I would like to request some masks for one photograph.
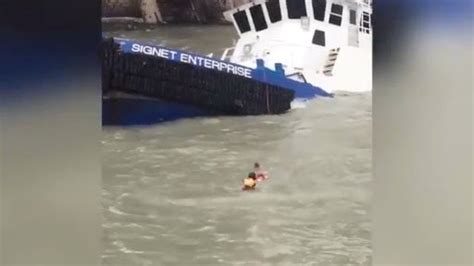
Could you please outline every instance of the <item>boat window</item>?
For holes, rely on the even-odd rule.
[[[315,20],[324,21],[325,17],[326,7],[326,0],[312,0],[313,4],[313,10]]]
[[[369,13],[365,12],[363,12],[362,18],[360,23],[360,31],[365,33],[370,34],[371,22]]]
[[[338,4],[332,4],[331,11],[331,13],[342,15],[343,11],[343,6]]]
[[[350,12],[350,24],[355,25],[356,25],[356,11],[351,9]]]
[[[279,0],[269,0],[266,4],[270,20],[273,23],[280,21],[281,21],[282,17],[280,8],[280,4]]]
[[[325,46],[325,33],[324,31],[316,30],[315,31],[312,42],[317,45]]]
[[[246,13],[244,9],[243,11],[239,11],[233,14],[235,20],[238,26],[240,31],[242,34],[251,30],[251,29]]]
[[[369,22],[370,18],[370,17],[369,13],[365,12],[363,12],[363,21],[365,22]]]
[[[342,18],[339,16],[338,16],[331,14],[329,21],[329,23],[340,26],[342,23]]]
[[[332,4],[331,8],[331,12],[329,20],[329,23],[334,25],[341,26],[342,22],[342,20],[343,6],[341,5],[336,4]]]
[[[261,5],[257,5],[250,8],[250,12],[255,26],[256,31],[260,31],[268,28],[267,23],[264,16],[263,10]]]
[[[291,19],[298,19],[302,17],[307,16],[306,6],[305,4],[305,0],[286,0],[287,4],[288,13],[288,17]]]

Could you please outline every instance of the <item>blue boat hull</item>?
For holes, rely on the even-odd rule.
[[[320,88],[307,83],[294,80],[287,77],[282,64],[275,64],[275,70],[268,69],[260,58],[255,69],[211,58],[162,47],[137,43],[133,41],[120,39],[104,40],[103,47],[103,91],[105,96],[103,100],[103,125],[146,125],[186,118],[221,115],[222,114],[235,115],[281,114],[291,109],[291,101],[295,99],[303,99],[307,100],[319,97],[329,97],[333,96]],[[120,92],[133,95],[116,95]],[[219,110],[224,113],[218,113],[210,110]],[[172,103],[161,99],[173,100]],[[138,95],[145,95],[149,97],[142,97]]]

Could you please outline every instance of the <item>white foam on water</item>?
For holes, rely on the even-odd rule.
[[[109,206],[108,210],[112,213],[119,215],[125,215],[127,214],[121,211],[115,207],[113,206]]]
[[[145,152],[146,151],[146,147],[144,146],[139,146],[141,147],[137,147],[136,150],[139,152]]]
[[[142,229],[145,227],[136,223],[129,223],[131,224],[127,224],[123,227],[134,228],[138,228]]]
[[[107,228],[107,229],[119,227],[122,227],[122,224],[116,222],[114,223],[106,223],[102,225],[103,228]]]
[[[291,102],[291,109],[302,109],[307,107],[307,101],[305,100],[300,99],[296,99]]]
[[[197,232],[202,232],[214,230],[216,228],[213,226],[205,226],[203,227],[202,227],[198,229],[194,230]]]
[[[118,248],[122,253],[129,254],[142,254],[146,253],[144,251],[140,251],[132,250],[128,249],[125,245],[124,242],[120,241],[113,241],[113,243],[112,244]]]
[[[221,122],[220,119],[216,118],[205,118],[207,119],[203,119],[201,122],[202,124],[209,125],[219,124]]]
[[[126,197],[129,197],[130,195],[130,193],[125,193],[127,192],[123,193],[117,198],[117,200],[121,200]]]
[[[147,184],[151,182],[153,179],[154,178],[147,176],[145,176],[140,179],[140,180],[143,184]],[[153,167],[151,168],[155,168],[157,167]]]
[[[121,248],[120,247],[120,251],[123,253],[128,254],[143,254],[146,252],[142,251],[139,251],[131,250],[125,247],[125,246]]]

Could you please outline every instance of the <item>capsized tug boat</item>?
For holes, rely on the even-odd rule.
[[[106,45],[103,54],[104,99],[110,100],[116,91],[149,97],[159,101],[158,107],[144,108],[141,102],[137,108],[117,108],[114,101],[104,103],[104,124],[139,124],[172,120],[180,118],[216,114],[243,115],[280,114],[290,109],[294,99],[307,100],[318,97],[331,97],[333,91],[350,91],[355,92],[371,90],[371,2],[358,0],[257,0],[226,12],[224,16],[234,23],[240,37],[235,46],[226,50],[220,59],[124,39],[113,39],[114,46]],[[153,119],[149,122],[142,121],[144,117]]]
[[[257,59],[263,59],[266,65],[275,70],[282,64],[287,77],[312,84],[321,88],[328,92],[343,91],[355,92],[372,91],[372,0],[256,0],[228,11],[224,14],[227,20],[232,21],[240,37],[235,47],[227,48],[221,59],[252,68],[256,67]]]

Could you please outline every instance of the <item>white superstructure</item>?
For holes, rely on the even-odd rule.
[[[225,17],[234,23],[240,37],[235,47],[226,50],[222,58],[231,62],[254,68],[256,67],[256,59],[263,59],[267,68],[274,69],[275,63],[282,63],[287,76],[300,80],[304,80],[329,92],[340,91],[362,92],[372,90],[372,24],[371,20],[372,8],[371,0],[257,0],[225,12]]]

